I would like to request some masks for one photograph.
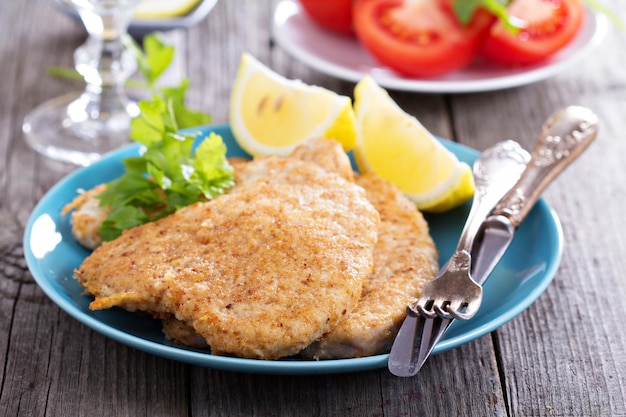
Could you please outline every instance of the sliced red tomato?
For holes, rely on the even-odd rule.
[[[508,8],[509,15],[520,20],[523,24],[520,30],[515,33],[506,29],[502,23],[494,24],[486,41],[482,52],[486,59],[509,65],[525,65],[541,61],[552,55],[563,47],[573,39],[582,25],[585,13],[581,0],[514,0]]]
[[[357,0],[353,12],[354,26],[357,36],[363,45],[378,61],[402,74],[413,77],[426,77],[439,75],[459,69],[469,64],[477,53],[494,20],[493,16],[479,8],[468,25],[462,25],[454,14],[451,5],[451,0]]]
[[[352,10],[353,0],[300,0],[300,3],[307,15],[313,19],[316,23],[325,28],[339,33],[353,35],[352,20]]]

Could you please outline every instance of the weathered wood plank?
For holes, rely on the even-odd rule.
[[[611,31],[605,44],[588,59],[571,70],[543,82],[514,90],[461,97],[453,102],[456,131],[460,140],[483,148],[505,137],[512,137],[530,148],[544,118],[561,107],[572,104],[586,105],[598,113],[601,124],[599,137],[586,154],[558,178],[544,195],[562,220],[565,243],[563,261],[553,284],[529,310],[496,332],[501,365],[511,416],[615,416],[626,415],[626,366],[622,317],[626,312],[623,301],[626,285],[617,272],[624,270],[623,258],[615,254],[624,252],[624,234],[611,232],[617,225],[625,195],[623,183],[611,179],[623,171],[623,164],[609,155],[623,155],[624,142],[619,139],[624,125],[623,118],[626,76],[616,70],[624,66],[623,55],[610,52],[623,49],[624,36]]]
[[[35,284],[23,284],[15,310],[6,372],[8,383],[4,385],[0,401],[0,408],[6,416],[46,415],[157,416],[186,415],[188,409],[187,400],[187,367],[182,364],[143,353],[106,338],[88,329],[61,311],[44,296]]]
[[[502,392],[490,339],[486,337],[451,351],[432,357],[417,378],[404,379],[395,377],[385,371],[372,371],[334,375],[302,376],[275,376],[239,374],[195,368],[192,373],[192,415],[203,415],[206,404],[212,404],[211,416],[251,415],[264,416],[286,415],[301,416],[321,415],[326,416],[378,416],[385,415],[400,416],[423,415],[477,415],[506,416]],[[465,389],[471,390],[472,395],[459,394]],[[468,357],[476,358],[476,362],[467,363]],[[463,367],[458,363],[466,363]]]

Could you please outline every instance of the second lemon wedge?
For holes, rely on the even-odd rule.
[[[284,156],[291,152],[296,146],[310,138],[326,138],[338,140],[347,151],[354,146],[356,138],[355,119],[351,99],[321,87],[306,84],[299,80],[288,79],[270,69],[249,54],[243,53],[231,96],[229,114],[231,128],[239,145],[253,156],[271,154]]]
[[[363,172],[373,172],[397,185],[422,211],[443,212],[463,203],[474,195],[474,183],[471,168],[443,146],[417,119],[405,113],[381,87],[371,77],[367,76],[355,86],[355,112],[357,123],[357,140],[355,155],[359,168]]]

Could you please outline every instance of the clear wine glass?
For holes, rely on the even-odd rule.
[[[136,103],[128,98],[124,89],[124,82],[136,71],[136,60],[133,52],[125,47],[124,39],[135,8],[140,0],[63,0],[77,11],[89,35],[85,43],[76,50],[74,56],[75,68],[83,77],[86,83],[84,91],[65,95],[45,102],[34,109],[25,117],[22,128],[27,142],[33,149],[53,159],[85,166],[97,160],[105,153],[120,146],[129,141],[130,120],[139,113]]]

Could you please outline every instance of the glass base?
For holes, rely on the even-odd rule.
[[[107,111],[102,111],[96,103],[91,102],[85,93],[72,93],[45,102],[38,106],[25,117],[22,127],[26,141],[30,147],[49,158],[77,165],[86,166],[100,159],[102,155],[129,142],[130,120],[139,114],[139,110],[135,102],[125,99],[114,106],[108,106]]]

